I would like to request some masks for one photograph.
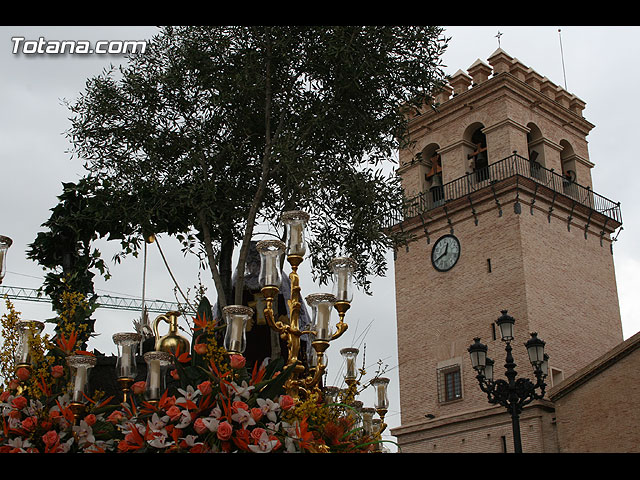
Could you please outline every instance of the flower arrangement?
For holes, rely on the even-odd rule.
[[[70,394],[71,369],[59,360],[61,355],[93,355],[78,348],[75,331],[65,331],[53,345],[46,337],[34,345],[49,346],[50,352],[37,357],[37,364],[16,368],[15,376],[5,377],[5,385],[0,395],[1,428],[0,433],[0,452],[76,453],[182,452],[199,453],[218,452],[277,453],[300,452],[375,452],[380,438],[359,425],[359,418],[352,407],[339,403],[327,404],[319,391],[301,399],[287,395],[283,386],[290,373],[281,358],[248,369],[243,355],[226,355],[215,344],[215,321],[199,315],[194,322],[194,345],[191,352],[174,352],[172,377],[178,384],[167,389],[158,401],[145,400],[145,382],[133,383],[131,400],[128,404],[98,391],[87,397],[81,413],[74,409]],[[4,315],[2,324],[6,335],[19,316],[7,299],[8,315]]]

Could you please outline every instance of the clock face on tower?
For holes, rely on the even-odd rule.
[[[431,255],[431,260],[434,267],[437,271],[445,272],[451,269],[455,265],[459,258],[460,254],[460,241],[453,235],[445,235],[437,240],[433,247]]]

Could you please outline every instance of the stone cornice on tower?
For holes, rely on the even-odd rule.
[[[449,82],[433,93],[433,108],[425,109],[410,121],[411,130],[424,128],[424,124],[436,120],[439,116],[450,115],[452,110],[470,105],[496,90],[496,82],[504,82],[504,87],[521,96],[523,101],[528,101],[531,107],[550,111],[554,116],[563,120],[565,126],[569,125],[585,136],[595,127],[582,116],[586,104],[584,101],[548,79],[509,55],[503,49],[498,49],[488,58],[486,63],[478,59],[465,71],[459,70],[450,77]]]

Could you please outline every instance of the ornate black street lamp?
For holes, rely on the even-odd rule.
[[[525,406],[534,400],[543,398],[546,385],[544,381],[548,372],[548,356],[544,352],[545,342],[538,338],[535,332],[530,334],[531,338],[525,343],[536,380],[535,384],[527,378],[517,378],[516,366],[512,353],[511,341],[514,339],[513,330],[515,319],[507,314],[507,310],[503,310],[501,316],[496,322],[500,330],[502,339],[505,343],[506,357],[505,367],[507,380],[493,380],[493,360],[487,357],[487,346],[481,343],[479,338],[475,338],[473,343],[468,349],[473,367],[477,373],[476,377],[482,391],[486,393],[490,404],[499,404],[505,407],[511,415],[514,441],[514,449],[516,453],[522,453],[522,448],[519,416]]]

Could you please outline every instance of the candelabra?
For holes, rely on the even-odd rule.
[[[288,352],[286,368],[291,374],[285,385],[286,392],[295,398],[307,396],[313,391],[319,391],[319,384],[326,367],[325,353],[331,342],[340,337],[348,328],[344,318],[352,300],[352,277],[356,262],[348,258],[340,257],[333,260],[329,266],[332,272],[334,287],[333,293],[316,293],[308,295],[305,299],[311,310],[311,325],[308,330],[301,328],[300,321],[301,301],[298,268],[303,261],[306,250],[305,228],[310,216],[304,211],[289,211],[282,214],[281,219],[286,229],[286,243],[279,240],[265,240],[257,243],[257,249],[260,255],[260,267],[259,282],[265,301],[264,315],[267,324],[287,342]],[[252,313],[250,308],[240,305],[231,305],[222,310],[226,321],[225,348],[231,353],[242,353],[245,345],[244,328]],[[281,264],[284,253],[291,268],[289,276],[290,284],[290,296],[288,300],[288,317],[286,321],[275,318],[274,303],[279,295],[282,282]],[[301,338],[304,334],[309,336],[315,357],[313,366],[306,367],[300,360]],[[334,328],[331,324],[331,314],[334,309],[338,312],[339,320]]]
[[[527,378],[517,378],[511,344],[513,337],[515,319],[507,314],[507,310],[503,310],[501,316],[495,321],[500,330],[502,340],[505,344],[506,355],[505,370],[506,381],[501,379],[493,380],[493,369],[494,361],[487,357],[488,347],[480,342],[480,338],[475,338],[473,344],[467,349],[471,357],[472,366],[477,372],[477,379],[481,390],[487,394],[489,403],[501,405],[507,409],[511,416],[514,441],[514,449],[516,453],[522,453],[522,447],[519,418],[523,408],[534,400],[544,398],[546,385],[544,381],[548,372],[548,356],[544,352],[545,342],[538,338],[536,333],[530,333],[531,337],[525,344],[536,379],[535,384]]]

